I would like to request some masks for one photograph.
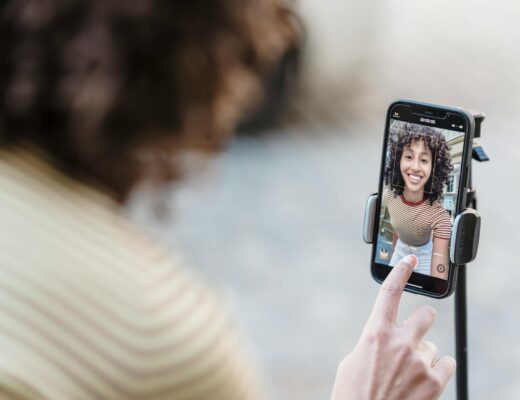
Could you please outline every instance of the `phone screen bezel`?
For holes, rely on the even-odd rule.
[[[376,263],[377,240],[379,228],[383,185],[390,123],[393,109],[397,106],[409,106],[414,114],[429,118],[438,118],[442,115],[453,114],[457,117],[460,117],[464,124],[464,140],[457,199],[454,212],[454,217],[462,212],[466,207],[467,179],[474,132],[474,119],[466,110],[407,100],[398,100],[390,105],[387,113],[381,160],[381,164],[373,232],[374,241],[371,254],[371,272],[374,279],[381,284],[393,268],[384,264]],[[450,295],[454,290],[457,273],[457,265],[450,260],[448,278],[447,280],[413,272],[405,288],[406,291],[417,293],[430,297],[439,298],[444,298]],[[415,123],[421,122],[409,121]],[[422,125],[431,126],[427,124]]]

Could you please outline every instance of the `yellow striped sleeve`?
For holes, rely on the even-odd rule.
[[[166,251],[129,222],[110,198],[61,174],[40,157],[24,150],[0,150],[0,326],[0,398],[23,399],[94,399],[256,400],[262,396],[257,374],[221,301],[194,273],[170,257]]]

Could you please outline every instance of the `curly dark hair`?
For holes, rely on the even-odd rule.
[[[422,140],[431,152],[432,156],[432,172],[424,188],[424,199],[429,201],[431,205],[440,198],[443,192],[444,185],[448,184],[450,172],[453,170],[449,146],[443,134],[430,127],[412,123],[404,123],[400,121],[392,121],[390,130],[392,135],[389,139],[388,148],[388,158],[384,173],[384,182],[396,196],[402,195],[404,190],[404,180],[400,170],[400,162],[404,148],[410,146],[413,141]]]
[[[243,112],[260,95],[262,76],[281,55],[297,41],[292,14],[281,0],[204,0],[186,1],[164,0],[4,0],[0,4],[0,146],[27,144],[42,148],[63,172],[101,187],[123,201],[135,185],[144,178],[162,181],[174,179],[179,174],[178,155],[188,148],[211,151],[221,148]]]

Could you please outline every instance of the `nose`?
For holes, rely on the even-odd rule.
[[[413,160],[412,165],[412,169],[415,171],[419,171],[421,170],[419,160],[418,158],[417,158]]]

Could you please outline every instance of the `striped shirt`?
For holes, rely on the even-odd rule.
[[[218,297],[191,272],[171,259],[162,248],[124,218],[117,204],[107,196],[62,174],[33,152],[0,149],[0,398],[27,399],[215,399],[228,400],[257,399],[259,395],[256,375],[245,357],[236,333]]]
[[[444,239],[450,239],[451,235],[451,221],[448,211],[441,206],[439,202],[434,202],[432,206],[428,201],[423,201],[416,203],[412,203],[405,200],[403,196],[396,196],[387,188],[383,191],[382,206],[388,208],[391,225],[401,241],[406,244],[413,246],[421,246],[427,243],[433,237]]]

